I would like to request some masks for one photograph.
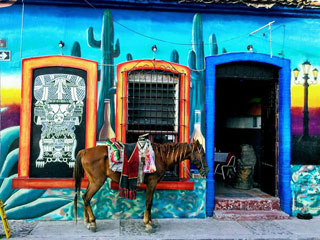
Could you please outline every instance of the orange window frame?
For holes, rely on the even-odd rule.
[[[58,188],[74,188],[74,180],[71,178],[29,178],[30,156],[30,146],[32,102],[32,94],[33,88],[32,84],[33,78],[33,70],[46,67],[69,67],[83,70],[87,72],[86,111],[86,121],[85,144],[85,148],[94,147],[96,144],[96,126],[97,104],[97,90],[98,68],[98,63],[94,61],[82,59],[76,57],[64,56],[47,56],[24,59],[22,62],[22,80],[21,97],[20,120],[20,136],[19,149],[18,172],[18,177],[13,179],[12,184],[13,188],[33,188],[37,189]],[[86,176],[82,183],[82,187],[87,186],[87,179]]]
[[[178,64],[170,62],[155,60],[135,60],[123,63],[122,63],[117,66],[116,112],[115,129],[116,139],[126,143],[127,110],[127,88],[128,84],[127,73],[130,71],[145,69],[155,69],[180,74],[180,107],[179,112],[180,116],[179,125],[179,142],[185,142],[189,143],[190,125],[190,70],[188,67]],[[180,163],[179,174],[179,182],[161,182],[157,185],[157,189],[171,189],[190,190],[194,189],[194,184],[189,179],[190,164],[188,160]],[[111,187],[113,188],[117,188],[117,184],[112,182]],[[146,187],[142,184],[141,189]]]

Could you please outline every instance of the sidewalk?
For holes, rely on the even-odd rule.
[[[89,232],[81,220],[76,224],[72,221],[9,221],[10,228],[12,233],[11,239],[55,239],[59,240],[82,239],[94,239],[98,240],[107,239],[131,239],[129,240],[152,239],[304,239],[320,239],[320,217],[315,217],[310,220],[300,220],[296,218],[292,218],[288,220],[260,221],[226,221],[216,220],[212,218],[200,219],[155,219],[153,223],[157,226],[152,233],[146,232],[141,219],[119,220],[98,220],[97,223],[98,228],[96,233]],[[3,228],[0,228],[0,238],[5,239]]]

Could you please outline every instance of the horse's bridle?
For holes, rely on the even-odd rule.
[[[201,169],[205,169],[204,165],[203,164],[202,154],[200,154],[200,160],[199,160],[194,152],[192,147],[191,144],[188,144],[188,146],[190,149],[193,156],[193,159],[191,159],[191,163],[196,162],[200,162],[201,168]],[[198,148],[198,149],[200,153],[203,147],[201,145],[201,149]]]

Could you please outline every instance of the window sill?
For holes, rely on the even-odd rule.
[[[12,182],[12,188],[17,189],[51,189],[55,188],[74,189],[75,184],[73,179],[51,179],[29,178],[23,178],[14,178]],[[156,189],[159,190],[194,190],[194,181],[165,181],[157,184]],[[87,188],[88,182],[88,178],[83,178],[81,184],[81,188]],[[120,184],[111,181],[110,188],[113,189],[118,189]],[[142,183],[139,189],[146,189],[146,185]]]
[[[45,189],[60,188],[73,189],[75,188],[75,184],[73,179],[67,179],[37,178],[27,178],[20,177],[16,178],[13,178],[12,184],[12,188],[15,189]],[[86,188],[88,184],[88,179],[84,178],[81,183],[81,188]]]

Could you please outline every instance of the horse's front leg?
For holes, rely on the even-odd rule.
[[[153,202],[153,196],[157,183],[158,182],[156,177],[154,176],[149,176],[147,180],[146,197],[146,206],[144,214],[144,218],[143,221],[146,226],[146,229],[152,229],[151,210]]]

